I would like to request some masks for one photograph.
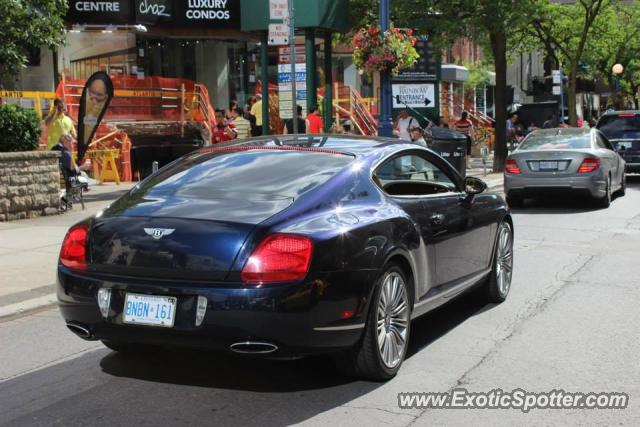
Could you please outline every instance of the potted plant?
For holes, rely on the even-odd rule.
[[[389,31],[382,32],[378,26],[369,26],[371,27],[360,29],[353,37],[354,52],[353,55],[354,63],[360,71],[369,74],[376,72],[390,71],[393,76],[397,76],[400,70],[413,67],[417,62],[419,55],[414,47],[416,39],[412,34],[412,29],[403,30],[393,27]]]

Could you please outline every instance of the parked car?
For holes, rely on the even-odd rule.
[[[640,173],[640,111],[615,111],[606,113],[602,116],[598,122],[597,127],[607,138],[616,149],[620,152],[626,163],[626,173]]]
[[[625,162],[604,135],[596,129],[560,128],[537,130],[531,133],[506,160],[504,179],[504,189],[507,201],[510,206],[522,206],[526,197],[568,193],[578,193],[592,197],[603,208],[609,207],[613,196],[623,196],[626,188],[625,169]]]
[[[315,353],[333,353],[340,367],[364,379],[387,380],[396,374],[406,354],[412,320],[479,284],[490,302],[504,302],[510,289],[513,264],[513,225],[509,211],[501,196],[485,192],[486,186],[479,178],[462,178],[449,163],[428,148],[396,140],[352,137],[291,136],[279,139],[269,137],[219,145],[191,153],[147,178],[104,211],[71,227],[63,243],[58,268],[58,295],[61,312],[69,329],[86,340],[99,340],[115,351],[134,351],[154,345],[185,345],[274,357],[300,356]]]

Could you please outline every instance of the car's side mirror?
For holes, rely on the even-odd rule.
[[[486,183],[482,180],[476,177],[470,177],[466,177],[464,182],[465,186],[465,192],[469,195],[474,195],[479,194],[485,191],[488,187]]]

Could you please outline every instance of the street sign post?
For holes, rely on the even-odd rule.
[[[552,70],[551,73],[553,82],[552,93],[554,95],[560,95],[560,123],[564,123],[564,93],[563,89],[564,81],[564,77],[561,68],[556,70]]]
[[[286,45],[289,43],[289,38],[290,30],[288,25],[282,24],[274,24],[269,24],[268,37],[269,42],[268,44],[273,46]]]
[[[280,46],[289,44],[290,28],[289,29],[290,14],[288,0],[269,0],[269,15],[270,21],[268,28],[268,45]]]
[[[292,109],[293,134],[298,133],[297,108],[297,101],[296,86],[297,82],[296,67],[296,61],[297,57],[296,53],[295,36],[295,19],[294,0],[269,0],[269,14],[270,22],[268,28],[268,44],[278,46],[289,45],[290,65],[290,85]]]

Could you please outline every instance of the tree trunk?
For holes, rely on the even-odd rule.
[[[490,36],[491,45],[494,58],[496,78],[495,97],[495,138],[494,153],[493,172],[503,172],[507,154],[506,139],[506,97],[507,87],[506,80],[507,69],[506,46],[506,35],[503,33],[492,33]]]
[[[567,91],[567,97],[566,102],[568,110],[569,124],[572,126],[577,126],[576,96],[577,88],[577,65],[572,65],[570,71],[568,84]]]

